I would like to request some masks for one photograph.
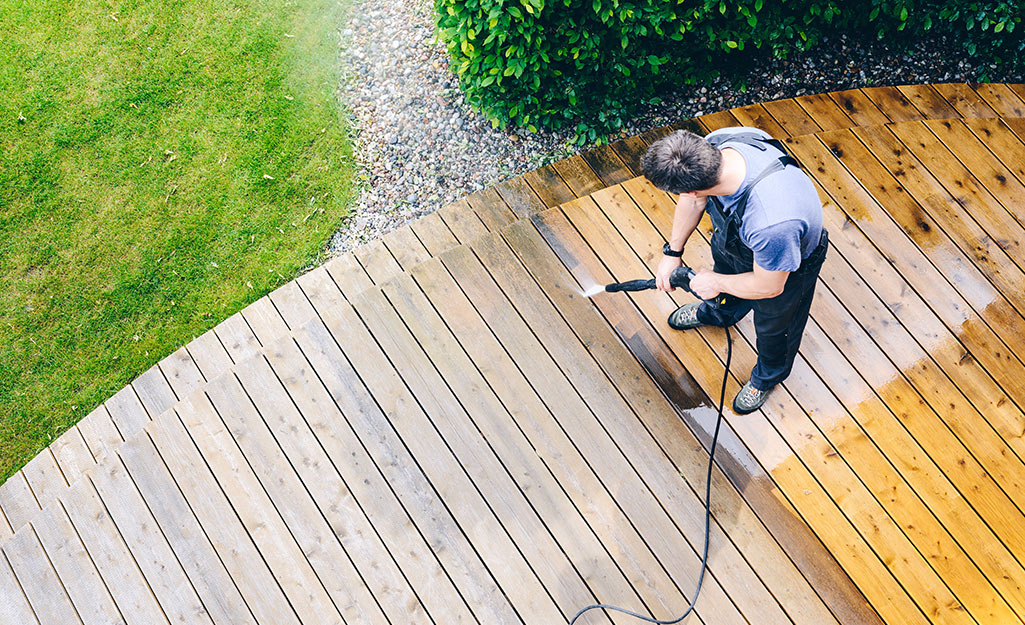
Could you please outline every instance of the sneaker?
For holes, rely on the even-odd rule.
[[[738,393],[733,402],[733,411],[737,414],[748,414],[760,408],[765,402],[772,389],[762,391],[756,388],[748,381]]]
[[[697,313],[699,307],[701,306],[702,302],[691,302],[680,307],[668,316],[668,324],[673,328],[679,330],[687,330],[705,325],[698,320]]]

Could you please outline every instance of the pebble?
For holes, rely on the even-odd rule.
[[[581,147],[569,144],[573,131],[530,133],[521,128],[496,129],[467,104],[451,71],[445,46],[434,38],[432,0],[365,0],[355,5],[339,29],[342,72],[339,94],[350,116],[357,166],[358,197],[353,204],[353,213],[331,239],[331,254],[339,254],[485,187],[576,153]],[[826,39],[813,51],[754,64],[746,75],[736,76],[739,87],[722,78],[661,93],[658,104],[645,104],[618,137],[630,136],[683,119],[763,101],[867,86],[976,81],[985,67],[964,57],[958,46],[939,37],[920,42],[909,52],[895,51],[876,41],[837,36]],[[1023,82],[1022,69],[988,77],[995,82]]]

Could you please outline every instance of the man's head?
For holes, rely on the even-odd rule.
[[[676,194],[680,194],[709,189],[717,184],[722,163],[722,156],[720,151],[703,138],[687,130],[678,130],[653,143],[643,156],[640,163],[643,174],[656,188]]]

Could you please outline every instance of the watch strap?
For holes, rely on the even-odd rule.
[[[671,248],[669,243],[667,241],[663,247],[663,255],[679,258],[681,258],[683,253],[683,249],[676,251]]]

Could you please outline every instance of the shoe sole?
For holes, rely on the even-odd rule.
[[[739,408],[735,402],[733,404],[733,409],[734,413],[740,415],[744,415],[752,413],[758,410],[763,406],[765,402],[763,401],[757,406],[746,410]]]

